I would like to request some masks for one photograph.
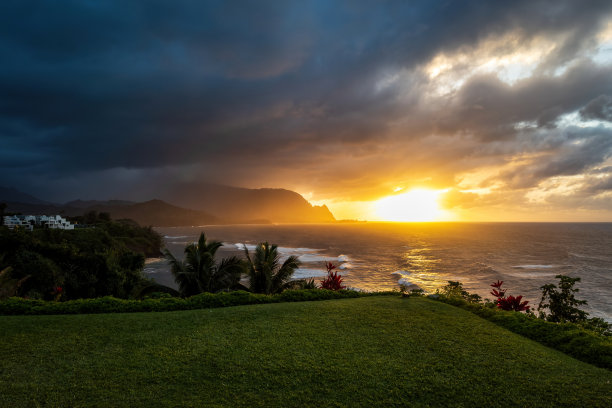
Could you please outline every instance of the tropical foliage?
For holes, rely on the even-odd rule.
[[[11,287],[10,292],[14,295],[36,299],[63,300],[109,296],[128,298],[134,289],[145,281],[142,272],[144,264],[145,253],[159,254],[161,239],[158,234],[147,227],[141,227],[128,221],[107,221],[96,224],[96,227],[71,230],[37,229],[31,231],[0,229],[0,257],[4,257],[0,265],[0,270],[10,266],[11,269],[3,273],[3,288]]]
[[[523,296],[517,296],[515,297],[511,295],[506,296],[506,291],[508,290],[502,288],[503,282],[499,280],[490,285],[493,289],[490,293],[497,298],[495,302],[498,308],[504,310],[510,311],[514,311],[523,312],[521,311],[530,312],[530,306],[526,305],[530,302],[526,301],[522,301]]]
[[[223,244],[218,241],[208,241],[203,231],[197,242],[187,245],[184,251],[185,257],[183,261],[179,260],[168,250],[164,250],[164,255],[170,263],[172,273],[182,296],[191,296],[205,292],[216,292],[233,289],[239,287],[239,281],[244,270],[244,266],[241,260],[234,256],[222,260],[218,264],[215,258],[216,252]]]
[[[540,311],[540,317],[553,322],[578,322],[586,320],[588,313],[578,308],[578,306],[587,304],[586,301],[576,299],[575,295],[579,290],[573,286],[581,280],[579,277],[573,278],[563,275],[557,275],[556,278],[560,280],[558,288],[553,284],[548,284],[541,287],[542,293],[542,298],[537,309]],[[548,315],[544,312],[548,310]]]
[[[441,288],[441,290],[438,290],[438,294],[440,294],[445,297],[449,299],[458,300],[463,300],[469,303],[479,303],[483,300],[480,295],[470,293],[464,289],[461,282],[457,281],[448,281],[448,284]]]
[[[93,227],[103,230],[110,234],[113,238],[119,241],[127,248],[135,252],[144,254],[147,257],[157,257],[161,255],[160,250],[162,246],[162,238],[160,234],[153,230],[152,226],[141,226],[133,220],[127,219],[111,220],[109,213],[103,212],[90,211],[82,216],[72,217],[67,217],[71,221]]]
[[[281,259],[276,245],[266,242],[257,244],[253,258],[245,245],[244,250],[247,261],[247,272],[249,276],[250,288],[251,292],[269,294],[278,293],[291,286],[290,280],[296,269],[299,268],[300,262],[296,256],[289,256],[281,265]]]
[[[327,277],[321,281],[321,288],[331,290],[338,290],[345,289],[347,286],[342,285],[343,279],[336,271],[333,270],[337,267],[331,262],[326,262],[325,264],[327,271]]]
[[[20,279],[15,279],[10,277],[11,266],[0,270],[0,300],[4,300],[10,297],[16,296],[17,293],[20,287],[30,276],[26,276]]]

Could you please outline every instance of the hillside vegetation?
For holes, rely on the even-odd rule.
[[[3,363],[0,373],[0,407],[38,406],[330,406],[508,406],[573,406],[606,407],[612,404],[612,372],[579,361],[512,333],[459,308],[422,298],[369,297],[329,301],[257,305],[178,312],[62,316],[0,316],[0,358]]]
[[[70,230],[48,229],[35,229],[31,231],[0,229],[0,270],[6,268],[11,279],[24,281],[16,288],[14,295],[27,297],[31,299],[62,300],[111,296],[127,298],[135,288],[146,282],[142,272],[146,256],[159,256],[162,242],[161,236],[149,227],[142,227],[130,220],[111,221],[108,215],[89,213],[85,220],[91,228]]]

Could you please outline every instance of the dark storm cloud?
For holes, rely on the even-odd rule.
[[[0,3],[0,140],[2,144],[0,184],[41,186],[41,177],[55,182],[58,197],[86,182],[98,184],[96,192],[115,191],[111,184],[165,175],[164,182],[171,183],[172,177],[254,185],[253,174],[275,174],[269,179],[283,185],[278,169],[289,176],[320,181],[322,190],[340,185],[356,191],[378,178],[429,165],[440,169],[439,180],[453,179],[451,173],[481,163],[485,159],[463,160],[471,151],[491,152],[497,140],[521,140],[513,124],[533,120],[541,127],[553,128],[560,115],[580,108],[583,118],[609,119],[610,69],[582,61],[555,78],[549,72],[592,45],[593,37],[610,16],[611,2],[537,1],[346,2],[222,1],[73,2],[11,1]],[[423,106],[421,93],[429,80],[417,70],[438,53],[473,47],[489,37],[513,32],[525,41],[537,35],[564,37],[563,41],[535,75],[511,87],[488,75],[472,78],[445,103]],[[452,147],[427,145],[430,133],[451,137],[462,134],[468,142]],[[565,161],[576,161],[571,151],[556,150],[565,157],[556,157],[548,166],[564,173]],[[592,164],[602,160],[611,147],[603,141],[590,142],[602,152],[588,157]],[[382,79],[403,71],[402,85],[380,86]],[[537,140],[503,149],[508,154],[540,144]],[[556,172],[542,168],[536,176],[542,178]],[[428,150],[416,154],[421,142]],[[576,171],[589,166],[574,164]],[[405,162],[409,153],[413,164]]]
[[[605,120],[612,122],[612,96],[608,95],[601,95],[596,98],[590,101],[584,108],[580,110],[580,115],[585,119]]]
[[[565,135],[565,143],[561,144],[548,152],[551,157],[538,157],[529,163],[515,168],[503,174],[501,178],[507,182],[512,188],[521,189],[537,186],[541,181],[558,176],[571,176],[580,174],[590,171],[593,166],[604,162],[612,156],[612,130],[598,130],[570,128]]]
[[[440,127],[446,131],[452,132],[462,128],[477,132],[483,138],[496,139],[503,135],[512,136],[516,135],[513,125],[519,122],[534,122],[538,126],[552,126],[560,115],[579,109],[587,104],[588,113],[594,114],[594,108],[588,108],[595,103],[602,103],[599,99],[592,101],[592,95],[602,92],[612,92],[612,70],[608,67],[600,67],[588,62],[584,62],[571,68],[564,74],[557,77],[534,77],[523,80],[511,86],[492,75],[475,77],[463,86],[456,97],[455,106],[439,121]]]

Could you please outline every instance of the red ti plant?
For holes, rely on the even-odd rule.
[[[53,289],[55,290],[51,293],[54,295],[54,299],[55,301],[59,301],[61,297],[63,292],[63,288],[61,286],[57,286]]]
[[[528,312],[530,308],[528,305],[527,307],[528,301],[522,301],[523,296],[519,296],[515,297],[510,295],[507,298],[505,294],[507,290],[502,288],[503,281],[498,281],[490,285],[493,289],[490,293],[497,298],[496,303],[497,307],[503,310],[513,311],[517,311],[519,312],[523,311]]]
[[[505,295],[506,290],[501,288],[503,281],[497,281],[490,285],[490,286],[494,288],[490,293],[494,296],[498,298],[502,298],[506,296]]]
[[[343,280],[341,276],[336,272],[332,271],[337,267],[331,262],[324,262],[327,270],[327,278],[321,281],[321,288],[331,290],[339,290],[344,289],[347,287],[341,284]]]
[[[528,301],[521,301],[523,296],[519,296],[515,297],[510,295],[506,298],[499,298],[497,301],[498,308],[503,310],[516,311],[529,311],[530,307],[531,306],[527,306]]]

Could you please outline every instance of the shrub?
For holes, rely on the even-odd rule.
[[[498,281],[490,285],[493,289],[490,293],[498,298],[495,302],[498,308],[506,311],[529,312],[531,306],[527,306],[528,301],[522,301],[523,296],[516,296],[518,297],[510,296],[506,296],[506,290],[502,289],[503,281]]]
[[[563,275],[557,275],[556,278],[560,280],[558,289],[554,284],[550,284],[542,286],[542,298],[538,307],[540,318],[553,322],[569,322],[576,323],[588,330],[607,336],[612,336],[612,325],[600,318],[587,318],[588,313],[578,308],[578,306],[587,304],[587,301],[575,299],[575,294],[580,290],[574,287],[575,283],[580,281],[579,277],[573,278]],[[549,310],[549,314],[545,314],[545,310]]]
[[[476,294],[472,294],[463,289],[461,282],[455,281],[448,281],[448,284],[443,287],[436,293],[444,297],[448,300],[456,303],[461,304],[465,302],[470,303],[480,303],[482,300],[481,296]]]
[[[579,323],[547,321],[532,314],[514,313],[517,308],[525,307],[519,296],[510,300],[511,296],[505,297],[506,290],[501,288],[502,282],[498,282],[492,285],[494,289],[491,294],[514,304],[505,311],[497,302],[497,307],[491,307],[492,304],[468,303],[469,294],[464,293],[461,283],[450,281],[448,285],[442,288],[442,294],[436,299],[460,307],[507,329],[565,353],[583,361],[605,368],[612,369],[612,343],[610,339],[610,325],[601,319],[587,319]]]
[[[119,299],[109,296],[92,299],[71,300],[63,302],[46,301],[13,297],[0,302],[0,315],[30,315],[104,313],[118,313],[201,309],[267,303],[312,301],[349,298],[377,295],[386,295],[390,293],[369,293],[346,290],[335,291],[315,289],[307,290],[286,290],[279,294],[260,294],[243,291],[212,293],[203,293],[187,298],[167,297],[163,294],[141,300],[131,300]]]
[[[542,293],[542,298],[538,306],[538,310],[540,313],[540,317],[553,322],[577,322],[586,320],[588,313],[578,308],[579,305],[586,305],[587,301],[575,299],[575,295],[579,290],[573,286],[582,279],[578,278],[573,278],[563,275],[557,275],[554,277],[560,280],[558,289],[554,284],[548,284],[541,287]],[[549,314],[545,314],[545,310],[549,310]]]
[[[62,287],[61,300],[65,300],[105,296],[127,297],[138,284],[144,280],[142,273],[144,262],[144,255],[130,250],[120,240],[101,227],[87,229],[69,230],[39,229],[29,232],[0,229],[0,257],[4,257],[3,264],[12,267],[9,278],[20,280],[29,275],[31,277],[24,282],[15,295],[49,299],[58,298],[56,287]],[[104,224],[114,228],[113,233],[128,233],[120,224]]]
[[[7,267],[0,270],[0,300],[6,299],[10,297],[16,296],[18,291],[24,282],[30,278],[30,274],[20,279],[13,279],[8,275],[12,269],[11,267]]]
[[[315,279],[313,278],[309,278],[311,279],[305,279],[302,284],[301,289],[317,289],[317,285]]]
[[[326,262],[325,264],[327,271],[327,277],[321,281],[321,288],[324,289],[338,291],[336,290],[341,290],[346,288],[346,286],[342,285],[343,279],[341,275],[338,275],[338,273],[333,271],[337,266],[330,262]]]

